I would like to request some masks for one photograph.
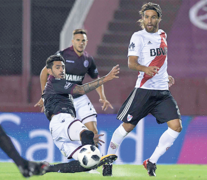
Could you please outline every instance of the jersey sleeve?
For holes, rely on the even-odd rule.
[[[91,60],[91,63],[89,68],[88,71],[89,76],[94,79],[98,78],[98,70],[95,63],[94,59],[91,57],[90,56]]]
[[[137,33],[134,33],[131,38],[130,43],[128,49],[128,56],[136,56],[140,57],[142,48],[143,48],[143,40],[141,35]]]
[[[64,79],[59,79],[61,80],[57,79],[55,79],[52,81],[53,89],[59,94],[72,94],[72,92],[75,86],[77,86],[77,84],[72,83]]]

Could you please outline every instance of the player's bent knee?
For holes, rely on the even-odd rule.
[[[89,130],[79,121],[75,121],[71,123],[69,129],[68,127],[68,132],[69,138],[73,141],[80,141],[80,135],[83,130]]]
[[[130,132],[134,129],[135,126],[129,123],[123,123],[122,126],[124,127],[125,131],[129,133]]]
[[[167,122],[168,126],[168,127],[177,132],[181,132],[182,130],[182,124],[180,119],[175,119]]]
[[[175,131],[180,132],[182,131],[182,125],[180,120],[179,119],[179,123],[175,125]]]
[[[170,125],[172,126],[168,126],[169,128],[177,132],[181,132],[182,130],[182,126],[178,125],[173,125],[175,126]]]
[[[177,130],[175,131],[180,132],[182,131],[182,126],[177,127]]]

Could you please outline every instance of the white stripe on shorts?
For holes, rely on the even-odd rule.
[[[123,120],[124,117],[127,113],[132,103],[136,93],[137,89],[135,89],[133,93],[127,103],[125,107],[118,117],[116,117],[120,120]]]

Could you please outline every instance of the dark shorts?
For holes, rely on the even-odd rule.
[[[126,123],[130,123],[131,124],[136,125],[139,121],[150,113],[154,116],[159,124],[167,122],[174,119],[181,119],[179,109],[176,102],[169,91],[167,90],[150,90],[138,88],[135,88],[131,93],[120,109],[116,118]]]

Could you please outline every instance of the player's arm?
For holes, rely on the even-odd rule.
[[[99,102],[103,103],[102,104],[102,110],[104,110],[104,111],[108,109],[106,108],[110,107],[112,110],[113,108],[113,107],[107,99],[105,95],[104,89],[104,85],[100,85],[102,86],[99,86],[96,90],[99,96]],[[91,58],[91,64],[89,70],[88,68],[88,73],[90,77],[94,79],[97,78],[98,74],[98,71],[94,60],[92,56]]]
[[[47,80],[48,72],[47,73],[47,69],[48,68],[44,67],[41,72],[40,75],[40,77],[41,91],[43,95],[43,91],[44,91]],[[44,103],[43,102],[42,98],[40,98],[40,100],[34,105],[35,107],[38,106],[42,108],[41,112],[43,112],[44,109],[43,108]]]
[[[48,68],[44,67],[41,72],[40,75],[41,90],[41,91],[43,95],[43,91],[44,91],[47,80],[48,74],[47,69]]]
[[[168,75],[168,79],[169,79],[168,83],[169,87],[170,87],[175,84],[175,79],[170,75]]]
[[[158,73],[159,67],[155,66],[149,66],[149,67],[141,65],[138,63],[138,58],[140,57],[136,56],[128,56],[128,67],[133,70],[145,72],[147,75],[152,76],[153,76]]]
[[[75,86],[72,92],[74,94],[85,94],[101,86],[105,83],[115,78],[120,78],[117,76],[119,73],[119,69],[120,71],[119,65],[117,65],[112,68],[112,69],[107,75],[100,78],[94,81],[81,85],[79,85]]]
[[[102,107],[102,111],[103,109],[104,111],[108,109],[106,108],[110,107],[112,110],[113,108],[113,106],[111,104],[106,98],[104,91],[104,87],[102,84],[101,86],[96,89],[96,90],[99,95],[99,102],[103,103]]]

